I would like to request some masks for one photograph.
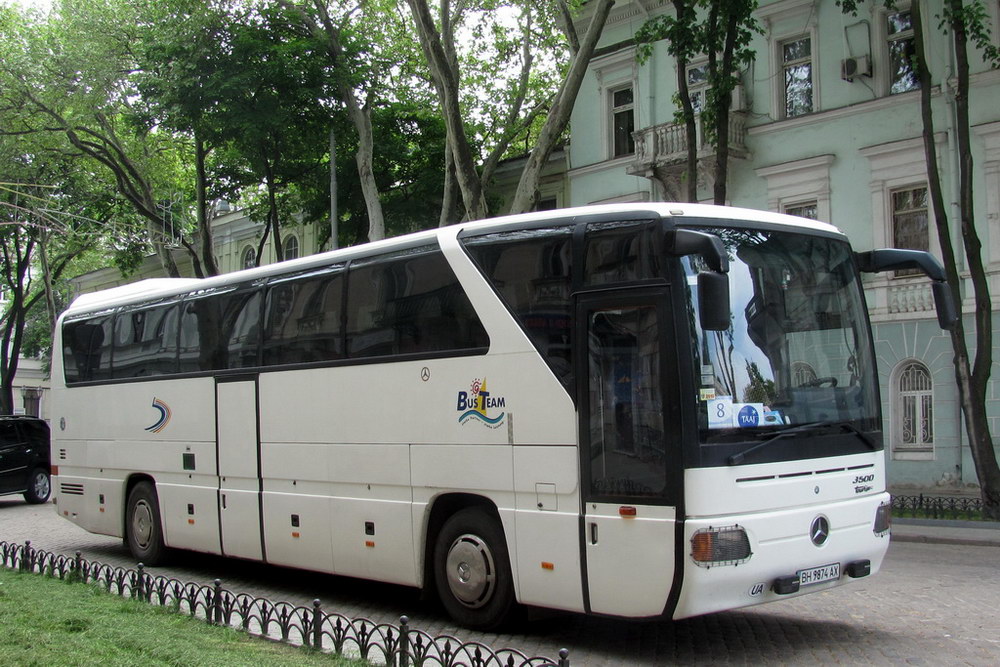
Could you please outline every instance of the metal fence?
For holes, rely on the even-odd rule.
[[[912,496],[902,495],[892,495],[892,507],[894,516],[901,517],[908,516],[937,519],[982,519],[982,498],[973,497],[927,496],[921,494]]]
[[[449,635],[434,636],[410,627],[407,616],[401,616],[399,625],[352,618],[323,610],[320,600],[314,600],[311,607],[296,606],[286,602],[276,602],[226,590],[218,578],[210,586],[147,574],[142,564],[130,569],[87,561],[77,551],[74,557],[34,549],[28,540],[22,545],[0,541],[0,565],[23,572],[31,572],[67,580],[98,584],[112,594],[166,607],[214,625],[234,627],[255,636],[396,667],[569,667],[568,649],[561,649],[558,659],[537,656],[531,657],[515,649],[494,649],[480,642],[466,642]]]

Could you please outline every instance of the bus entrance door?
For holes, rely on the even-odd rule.
[[[663,381],[675,371],[668,342],[673,340],[666,291],[654,290],[639,292],[601,293],[579,297],[576,338],[578,366],[581,464],[584,498],[583,540],[590,612],[627,616],[652,616],[662,613],[671,590],[674,575],[675,487],[670,465],[680,466],[676,456],[679,428],[671,409],[673,383]]]
[[[240,376],[232,378],[219,378],[216,385],[217,443],[219,480],[219,508],[222,539],[222,551],[224,555],[263,560],[261,516],[260,446],[259,441],[257,379]]]

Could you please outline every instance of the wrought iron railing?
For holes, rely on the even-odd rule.
[[[980,519],[983,507],[981,498],[975,497],[962,497],[938,496],[919,494],[917,495],[892,495],[892,502],[893,515],[897,517],[915,517],[937,519]]]
[[[396,667],[569,667],[568,649],[562,649],[557,659],[528,655],[515,649],[495,649],[480,642],[466,641],[447,635],[434,636],[411,627],[406,616],[401,616],[399,625],[380,623],[367,619],[353,619],[338,613],[324,611],[320,600],[314,600],[311,607],[296,606],[286,602],[277,602],[227,590],[217,578],[211,585],[193,583],[149,574],[140,563],[135,570],[85,560],[78,551],[73,557],[35,549],[28,540],[22,545],[0,541],[0,565],[24,572],[32,572],[66,580],[96,583],[111,593],[172,609],[211,624],[237,628],[252,635]]]

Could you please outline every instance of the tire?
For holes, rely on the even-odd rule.
[[[503,531],[496,518],[479,508],[467,508],[455,514],[446,521],[437,537],[434,555],[435,583],[439,598],[449,615],[458,623],[470,629],[485,630],[495,629],[508,620],[516,606],[508,551]]]
[[[50,473],[45,468],[34,468],[28,479],[28,485],[26,490],[23,495],[27,503],[32,504],[41,504],[47,502],[51,493]]]
[[[155,488],[152,483],[143,481],[135,485],[129,493],[126,511],[125,540],[135,559],[145,565],[153,566],[163,564],[167,557],[168,551],[164,543],[158,500]]]

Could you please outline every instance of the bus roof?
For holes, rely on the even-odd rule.
[[[190,292],[194,289],[206,289],[251,281],[274,275],[305,270],[338,262],[425,245],[437,239],[440,227],[396,237],[202,279],[192,278],[152,278],[92,293],[82,294],[71,303],[64,316],[169,297]],[[821,222],[777,213],[734,207],[672,202],[639,203],[595,205],[527,213],[452,225],[447,229],[473,233],[545,222],[558,226],[571,224],[579,217],[609,217],[620,214],[634,218],[644,212],[663,219],[704,218],[762,223],[830,234],[843,235],[835,226]]]

